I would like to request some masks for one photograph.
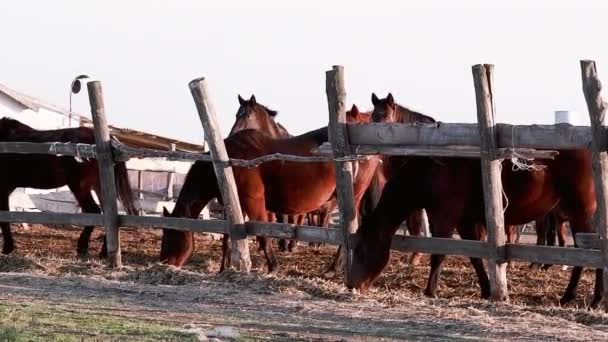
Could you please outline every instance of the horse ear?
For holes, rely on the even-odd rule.
[[[242,95],[238,94],[238,100],[240,105],[242,106],[245,102],[245,100],[240,96]]]
[[[170,217],[171,214],[169,212],[167,208],[163,206],[163,217]]]
[[[255,95],[252,94],[250,99],[249,101],[251,104],[252,105],[258,104],[257,103],[255,96]]]
[[[392,93],[389,93],[387,96],[386,101],[387,99],[387,104],[391,106],[395,104],[394,99]]]
[[[371,96],[372,103],[375,107],[378,104],[379,100],[379,99],[375,93],[372,93],[372,98]]]

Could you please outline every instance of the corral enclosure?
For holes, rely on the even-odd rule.
[[[353,235],[357,226],[352,196],[352,162],[364,154],[423,155],[481,158],[489,178],[499,176],[499,159],[523,155],[546,158],[548,152],[533,150],[592,146],[599,156],[606,156],[603,108],[593,107],[593,103],[603,104],[598,89],[584,89],[599,101],[589,101],[593,127],[551,126],[517,126],[494,124],[494,107],[491,94],[491,66],[474,66],[480,125],[448,124],[433,127],[401,124],[347,125],[345,119],[345,97],[342,68],[336,67],[327,74],[332,153],[316,157],[268,156],[251,161],[229,160],[218,129],[204,80],[194,80],[190,85],[210,147],[211,155],[130,148],[118,142],[111,142],[104,116],[100,82],[89,83],[95,129],[102,138],[91,155],[91,148],[72,144],[53,144],[53,152],[65,155],[88,155],[99,159],[101,174],[110,169],[113,160],[124,160],[135,157],[164,157],[170,159],[202,160],[214,163],[227,209],[227,220],[196,220],[118,215],[115,196],[104,194],[103,215],[81,214],[0,213],[6,221],[54,224],[104,224],[108,237],[109,264],[113,267],[125,266],[118,272],[96,262],[60,261],[58,269],[53,269],[43,251],[30,244],[23,255],[3,258],[8,271],[27,271],[36,275],[7,274],[2,281],[7,290],[7,298],[24,298],[42,305],[67,301],[69,305],[60,309],[67,312],[77,298],[101,299],[94,292],[99,290],[117,302],[126,301],[134,310],[103,302],[122,317],[136,318],[148,310],[162,315],[144,315],[146,319],[161,324],[182,322],[181,319],[207,322],[183,328],[168,338],[193,337],[199,328],[214,336],[209,322],[229,322],[254,337],[277,333],[276,338],[333,339],[351,338],[356,335],[389,339],[506,338],[538,339],[558,336],[575,340],[606,336],[605,313],[556,308],[555,300],[565,282],[563,274],[554,277],[557,268],[541,274],[527,269],[527,262],[552,263],[605,268],[608,249],[596,235],[577,236],[578,244],[602,249],[554,248],[505,243],[500,188],[484,186],[489,233],[488,242],[396,236],[393,240],[393,262],[371,295],[365,296],[352,295],[336,280],[321,279],[320,265],[327,262],[328,246],[316,254],[302,247],[278,276],[248,275],[251,265],[248,235],[264,236],[343,245],[345,252],[345,278],[349,277],[348,269]],[[227,164],[254,167],[264,161],[277,159],[298,162],[335,161],[338,198],[341,216],[340,227],[327,229],[286,224],[244,222],[238,203],[238,193]],[[199,239],[198,253],[192,265],[183,270],[152,264],[159,248],[157,233],[141,228],[123,234],[122,247],[118,226],[137,227],[163,227],[200,232],[227,233],[232,237],[233,262],[240,272],[231,271],[220,276],[212,274],[218,268],[210,254],[217,255],[219,244]],[[494,304],[474,299],[478,291],[474,275],[459,258],[448,265],[441,294],[449,298],[432,300],[420,297],[417,283],[427,269],[405,270],[402,252],[415,251],[482,257],[489,261],[493,300],[506,300],[509,292],[514,304]],[[49,153],[49,144],[1,143],[3,153]],[[46,289],[72,287],[76,296],[51,292],[48,299],[23,289],[30,287]],[[582,62],[583,81],[597,81],[594,63]],[[72,232],[36,227],[67,241],[74,241]],[[524,261],[508,273],[512,288],[507,288],[507,260]],[[36,239],[36,232],[21,232],[18,243]],[[113,178],[105,176],[102,190],[114,189]],[[585,297],[578,305],[585,306],[590,285],[586,276]],[[169,303],[195,303],[189,310]],[[599,207],[597,215],[601,223],[607,214]],[[536,331],[524,329],[531,324],[544,327]],[[282,313],[286,310],[297,319],[286,319]],[[605,201],[603,191],[598,191],[598,202]],[[605,236],[605,224],[600,224],[599,234]],[[595,184],[601,184],[602,174],[598,172]],[[71,274],[65,282],[56,277]],[[218,316],[201,314],[207,309]],[[253,257],[254,272],[259,261]],[[452,145],[469,146],[455,149]],[[7,312],[15,309],[7,304]],[[243,312],[239,316],[230,310]]]

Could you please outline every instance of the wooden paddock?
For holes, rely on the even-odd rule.
[[[606,179],[608,171],[607,134],[604,119],[607,107],[600,94],[601,87],[593,61],[581,61],[583,88],[592,126],[550,125],[520,125],[498,124],[494,123],[493,65],[473,65],[474,86],[477,102],[478,124],[446,123],[420,125],[376,123],[364,124],[347,124],[345,116],[346,92],[344,88],[344,69],[337,65],[325,74],[329,113],[330,148],[320,147],[317,156],[307,157],[279,155],[264,156],[253,161],[228,159],[205,79],[195,79],[189,84],[210,150],[209,154],[174,151],[163,151],[129,147],[109,137],[100,82],[89,82],[88,87],[95,132],[96,144],[0,142],[0,153],[9,153],[69,155],[84,158],[98,158],[102,185],[102,214],[84,214],[0,212],[0,220],[17,223],[92,225],[104,226],[108,237],[109,264],[121,267],[120,243],[118,227],[170,228],[189,231],[229,234],[232,239],[232,265],[246,273],[251,267],[247,236],[262,236],[332,244],[344,246],[345,275],[347,280],[353,234],[357,227],[352,195],[352,161],[364,155],[379,154],[481,158],[488,233],[488,242],[405,236],[395,236],[391,247],[396,250],[487,258],[493,300],[508,300],[506,262],[510,260],[600,268],[608,273],[608,183]],[[500,160],[516,155],[537,158],[553,158],[557,149],[592,148],[593,164],[598,207],[595,219],[596,234],[580,234],[576,237],[579,248],[570,248],[512,244],[505,243],[500,180]],[[338,201],[341,217],[338,228],[323,228],[282,223],[244,222],[231,166],[255,167],[270,160],[301,162],[334,161],[336,168]],[[206,220],[120,215],[117,210],[113,170],[114,162],[147,157],[162,157],[172,160],[198,160],[213,163],[228,215],[226,220]],[[604,278],[608,292],[608,274]]]

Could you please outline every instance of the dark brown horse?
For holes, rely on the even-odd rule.
[[[97,163],[95,159],[83,160],[70,156],[63,156],[32,154],[2,154],[0,156],[1,166],[0,171],[0,210],[9,211],[9,196],[16,188],[21,187],[44,189],[52,189],[67,185],[84,213],[101,213],[100,208],[95,201],[91,193],[92,189],[101,197],[99,176]],[[16,120],[3,117],[0,121],[0,142],[66,142],[90,144],[95,144],[94,133],[91,128],[82,127],[53,130],[36,130]],[[138,210],[129,183],[125,162],[117,162],[115,166],[115,173],[117,192],[126,211],[132,215],[138,215]],[[3,247],[3,254],[9,254],[15,248],[9,222],[0,223],[4,240]],[[80,236],[77,247],[77,252],[79,256],[87,255],[90,237],[94,227],[86,226]],[[102,257],[105,252],[105,241],[102,250]]]
[[[382,271],[388,262],[392,237],[399,224],[414,209],[425,208],[428,214],[433,237],[451,238],[456,227],[462,239],[480,240],[477,227],[485,227],[485,219],[480,160],[463,158],[393,157],[391,162],[395,172],[386,185],[376,210],[365,218],[358,232],[358,242],[355,248],[349,286],[365,292]],[[502,184],[508,202],[505,213],[505,225],[515,225],[527,223],[546,214],[559,203],[560,207],[569,218],[574,233],[592,231],[591,219],[596,207],[596,202],[591,165],[591,152],[587,150],[562,150],[554,160],[535,160],[533,171],[513,171],[511,161],[503,161]],[[444,255],[431,255],[431,271],[425,292],[429,296],[435,295]],[[489,281],[481,259],[470,258],[478,276],[482,297],[488,297],[490,293]],[[574,298],[583,267],[574,267],[570,281],[559,303],[565,304]],[[375,98],[375,107],[381,112],[373,114],[385,116],[396,115],[397,107],[392,100]],[[602,270],[596,270],[596,281],[593,306],[600,302],[603,295]]]
[[[284,161],[272,161],[255,168],[234,167],[235,179],[243,212],[253,221],[268,221],[268,211],[290,215],[300,215],[314,210],[324,205],[331,197],[335,190],[334,162],[299,163]],[[328,131],[326,127],[298,136],[285,139],[274,139],[256,130],[242,130],[224,140],[230,158],[251,159],[270,154],[279,153],[303,156],[312,156],[311,150],[328,141]],[[191,168],[187,175],[174,210],[169,216],[196,218],[204,206],[213,198],[220,196],[214,171],[211,163],[197,162]],[[192,233],[164,229],[161,250],[161,260],[174,265],[181,266],[190,258],[193,248]],[[361,185],[355,182],[355,194],[360,200],[377,166],[377,157],[372,157],[365,160],[357,161],[359,177]],[[278,267],[269,239],[261,238],[269,271],[276,271]],[[370,118],[359,113],[356,107],[347,116],[349,122],[368,122]],[[362,189],[361,194],[357,194],[357,189]]]

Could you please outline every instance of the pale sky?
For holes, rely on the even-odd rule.
[[[430,115],[444,122],[475,122],[476,116],[471,66],[478,63],[495,63],[495,92],[498,121],[512,123],[552,123],[554,109],[578,110],[581,124],[589,122],[580,83],[579,59],[596,59],[599,75],[608,85],[608,2],[600,1],[216,1],[45,1],[3,1],[0,13],[0,29],[3,34],[0,52],[0,83],[68,108],[68,90],[71,79],[82,72],[102,81],[109,120],[116,125],[162,134],[193,142],[203,142],[202,128],[186,83],[204,75],[207,79],[224,134],[231,128],[238,105],[237,93],[247,97],[254,93],[259,102],[279,111],[278,119],[291,133],[298,134],[326,125],[328,116],[325,88],[325,71],[336,63],[345,66],[348,103],[355,103],[362,109],[371,109],[371,91],[382,97],[390,90],[399,103]],[[90,114],[86,95],[76,95],[74,110]]]

